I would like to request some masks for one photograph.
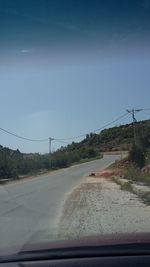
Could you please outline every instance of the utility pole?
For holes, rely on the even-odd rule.
[[[134,136],[134,140],[135,146],[137,144],[136,131],[135,124],[137,121],[135,117],[135,113],[142,111],[142,109],[136,109],[128,110],[129,109],[125,110],[132,115],[133,123]]]
[[[49,137],[49,168],[51,169],[52,168],[52,164],[51,151],[51,144],[54,139],[54,138]]]

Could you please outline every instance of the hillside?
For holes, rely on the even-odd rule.
[[[67,167],[75,163],[88,161],[97,158],[101,158],[101,152],[123,150],[129,150],[134,142],[134,139],[148,148],[150,145],[150,119],[145,121],[141,121],[134,124],[128,124],[113,128],[105,129],[98,134],[92,133],[86,136],[86,138],[79,142],[75,142],[59,149],[51,155],[51,156],[47,154],[43,155],[36,153],[25,154],[20,152],[19,150],[12,150],[6,147],[0,146],[0,178],[17,178],[21,175],[31,174],[43,170],[57,169],[60,168]]]
[[[150,120],[143,120],[145,121],[140,121],[134,124],[133,128],[133,123],[119,126],[118,127],[114,127],[107,129],[102,130],[99,134],[92,133],[88,135],[87,135],[85,139],[78,143],[73,142],[72,144],[67,146],[64,150],[71,150],[85,148],[89,147],[93,149],[97,150],[101,152],[111,151],[124,150],[129,150],[129,149],[133,143],[134,139],[134,130],[135,132],[135,136],[137,140],[140,132],[140,134],[143,138],[145,137],[150,139]]]

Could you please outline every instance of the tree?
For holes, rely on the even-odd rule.
[[[18,177],[18,173],[17,168],[15,162],[11,156],[9,154],[7,150],[4,150],[0,152],[0,178],[11,178],[16,179]]]

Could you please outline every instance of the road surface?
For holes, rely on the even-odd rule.
[[[14,247],[14,250],[19,250],[27,243],[34,243],[45,240],[54,240],[56,236],[59,219],[67,193],[71,191],[76,186],[81,182],[83,176],[93,170],[100,168],[104,168],[120,157],[117,155],[107,155],[102,159],[78,165],[51,173],[51,175],[45,175],[32,179],[28,179],[21,182],[9,184],[4,186],[0,186],[0,249],[6,247]]]

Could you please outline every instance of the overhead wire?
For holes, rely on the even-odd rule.
[[[49,140],[49,138],[39,139],[35,139],[27,138],[23,136],[17,134],[7,130],[1,127],[0,126],[0,130],[8,134],[20,139],[32,142],[45,142]],[[110,122],[92,131],[89,132],[95,133],[111,125],[116,122],[130,114],[127,112],[122,115],[118,117],[114,120],[113,120]],[[84,134],[79,135],[66,138],[53,138],[54,141],[59,142],[66,144],[67,144],[69,143],[64,141],[74,140],[72,139],[78,139],[86,136],[88,134],[86,133]],[[138,111],[143,111],[150,110],[150,108],[142,108]]]
[[[94,133],[98,131],[99,131],[112,124],[118,121],[128,115],[127,111],[126,113],[118,117],[114,120],[106,124],[99,128],[92,131],[90,131]],[[87,133],[83,134],[77,136],[74,136],[66,138],[56,139],[55,137],[55,140],[60,141],[70,140],[77,139],[83,137],[87,135]]]
[[[127,111],[126,113],[118,117],[114,120],[109,123],[108,123],[101,127],[93,131],[94,132],[100,131],[101,130],[109,126],[123,118],[127,116],[128,115]]]
[[[48,138],[42,139],[32,139],[24,137],[9,131],[5,129],[0,127],[0,130],[8,134],[23,140],[34,142],[44,142],[48,141]]]
[[[143,111],[150,110],[150,108],[142,108],[141,111]]]
[[[59,140],[54,138],[53,140],[60,143],[68,144],[69,143],[62,140]]]

